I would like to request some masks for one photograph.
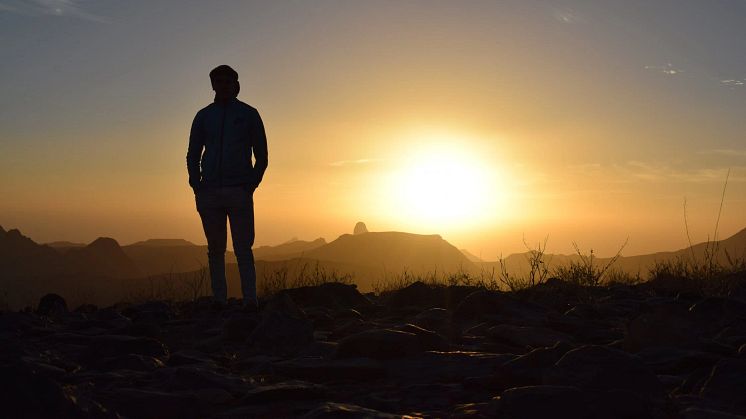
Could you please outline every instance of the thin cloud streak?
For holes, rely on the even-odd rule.
[[[738,88],[746,86],[746,79],[724,79],[726,80],[721,80],[720,83],[725,86],[732,88]]]
[[[667,75],[672,76],[683,73],[685,71],[674,67],[672,63],[667,63],[666,65],[660,66],[646,65],[644,68],[647,70],[654,71],[663,74]]]
[[[35,17],[44,16],[69,17],[101,23],[111,23],[108,18],[85,11],[80,5],[81,1],[77,0],[5,0],[0,3],[0,12],[6,12]]]
[[[688,182],[695,183],[720,182],[724,180],[728,167],[709,167],[693,169],[681,169],[662,163],[631,160],[623,164],[613,164],[605,166],[597,163],[580,164],[566,166],[568,171],[577,175],[586,176],[595,178],[606,175],[611,183],[629,183],[637,181],[650,182]],[[735,173],[746,173],[746,166],[731,166],[731,176],[728,182],[746,182],[746,177]]]

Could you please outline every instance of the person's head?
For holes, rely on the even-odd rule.
[[[240,87],[238,80],[238,73],[228,65],[220,65],[212,70],[209,74],[211,82],[212,88],[215,92],[215,100],[224,100],[237,97]]]

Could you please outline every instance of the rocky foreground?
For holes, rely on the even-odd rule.
[[[707,297],[660,284],[588,288],[554,281],[513,295],[464,286],[433,288],[420,283],[380,296],[362,295],[352,286],[333,283],[284,291],[262,304],[259,314],[242,309],[237,301],[218,307],[206,299],[191,303],[152,302],[103,308],[85,305],[69,312],[61,296],[46,295],[35,312],[0,313],[0,416],[11,418],[285,418],[501,417],[508,418],[732,418],[746,416],[746,301],[736,297]]]

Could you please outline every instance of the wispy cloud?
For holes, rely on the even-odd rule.
[[[674,67],[672,63],[668,63],[662,66],[658,65],[646,65],[644,68],[647,70],[654,71],[663,74],[673,76],[684,72],[684,70],[680,69]]]
[[[693,183],[722,182],[725,178],[728,167],[721,166],[715,167],[708,167],[690,168],[659,162],[631,160],[623,163],[604,165],[596,163],[580,164],[567,166],[568,172],[590,178],[604,178],[611,183],[652,182],[689,182]],[[745,182],[746,178],[739,173],[746,173],[745,167],[733,166],[730,178],[730,182]],[[735,150],[719,150],[719,151],[739,153]]]
[[[344,160],[336,161],[329,164],[332,166],[338,167],[342,166],[359,165],[372,163],[380,161],[382,159],[370,158],[363,158],[365,159],[349,160]]]
[[[80,0],[0,0],[0,12],[16,13],[21,15],[32,16],[51,16],[68,17],[103,23],[111,23],[108,18],[91,13],[87,11],[81,6],[84,2]]]
[[[662,181],[685,182],[697,183],[716,182],[722,182],[725,178],[728,168],[724,167],[679,168],[663,163],[635,161],[630,161],[623,165],[616,166],[621,172],[632,178],[645,181]],[[734,167],[730,179],[731,182],[741,182],[746,181],[745,177],[736,174],[742,172],[742,167]]]
[[[560,9],[554,8],[552,11],[552,17],[556,20],[562,23],[567,24],[573,24],[584,23],[585,19],[575,12],[567,9]]]
[[[746,85],[746,79],[723,79],[725,80],[720,80],[720,83],[725,86],[732,88],[738,88],[745,87]]]

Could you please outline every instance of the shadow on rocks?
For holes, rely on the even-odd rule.
[[[303,310],[295,304],[292,298],[286,293],[280,293],[268,302],[261,313],[259,323],[246,340],[246,347],[251,352],[285,356],[290,356],[294,355],[314,341],[313,328],[312,324],[307,318]]]

